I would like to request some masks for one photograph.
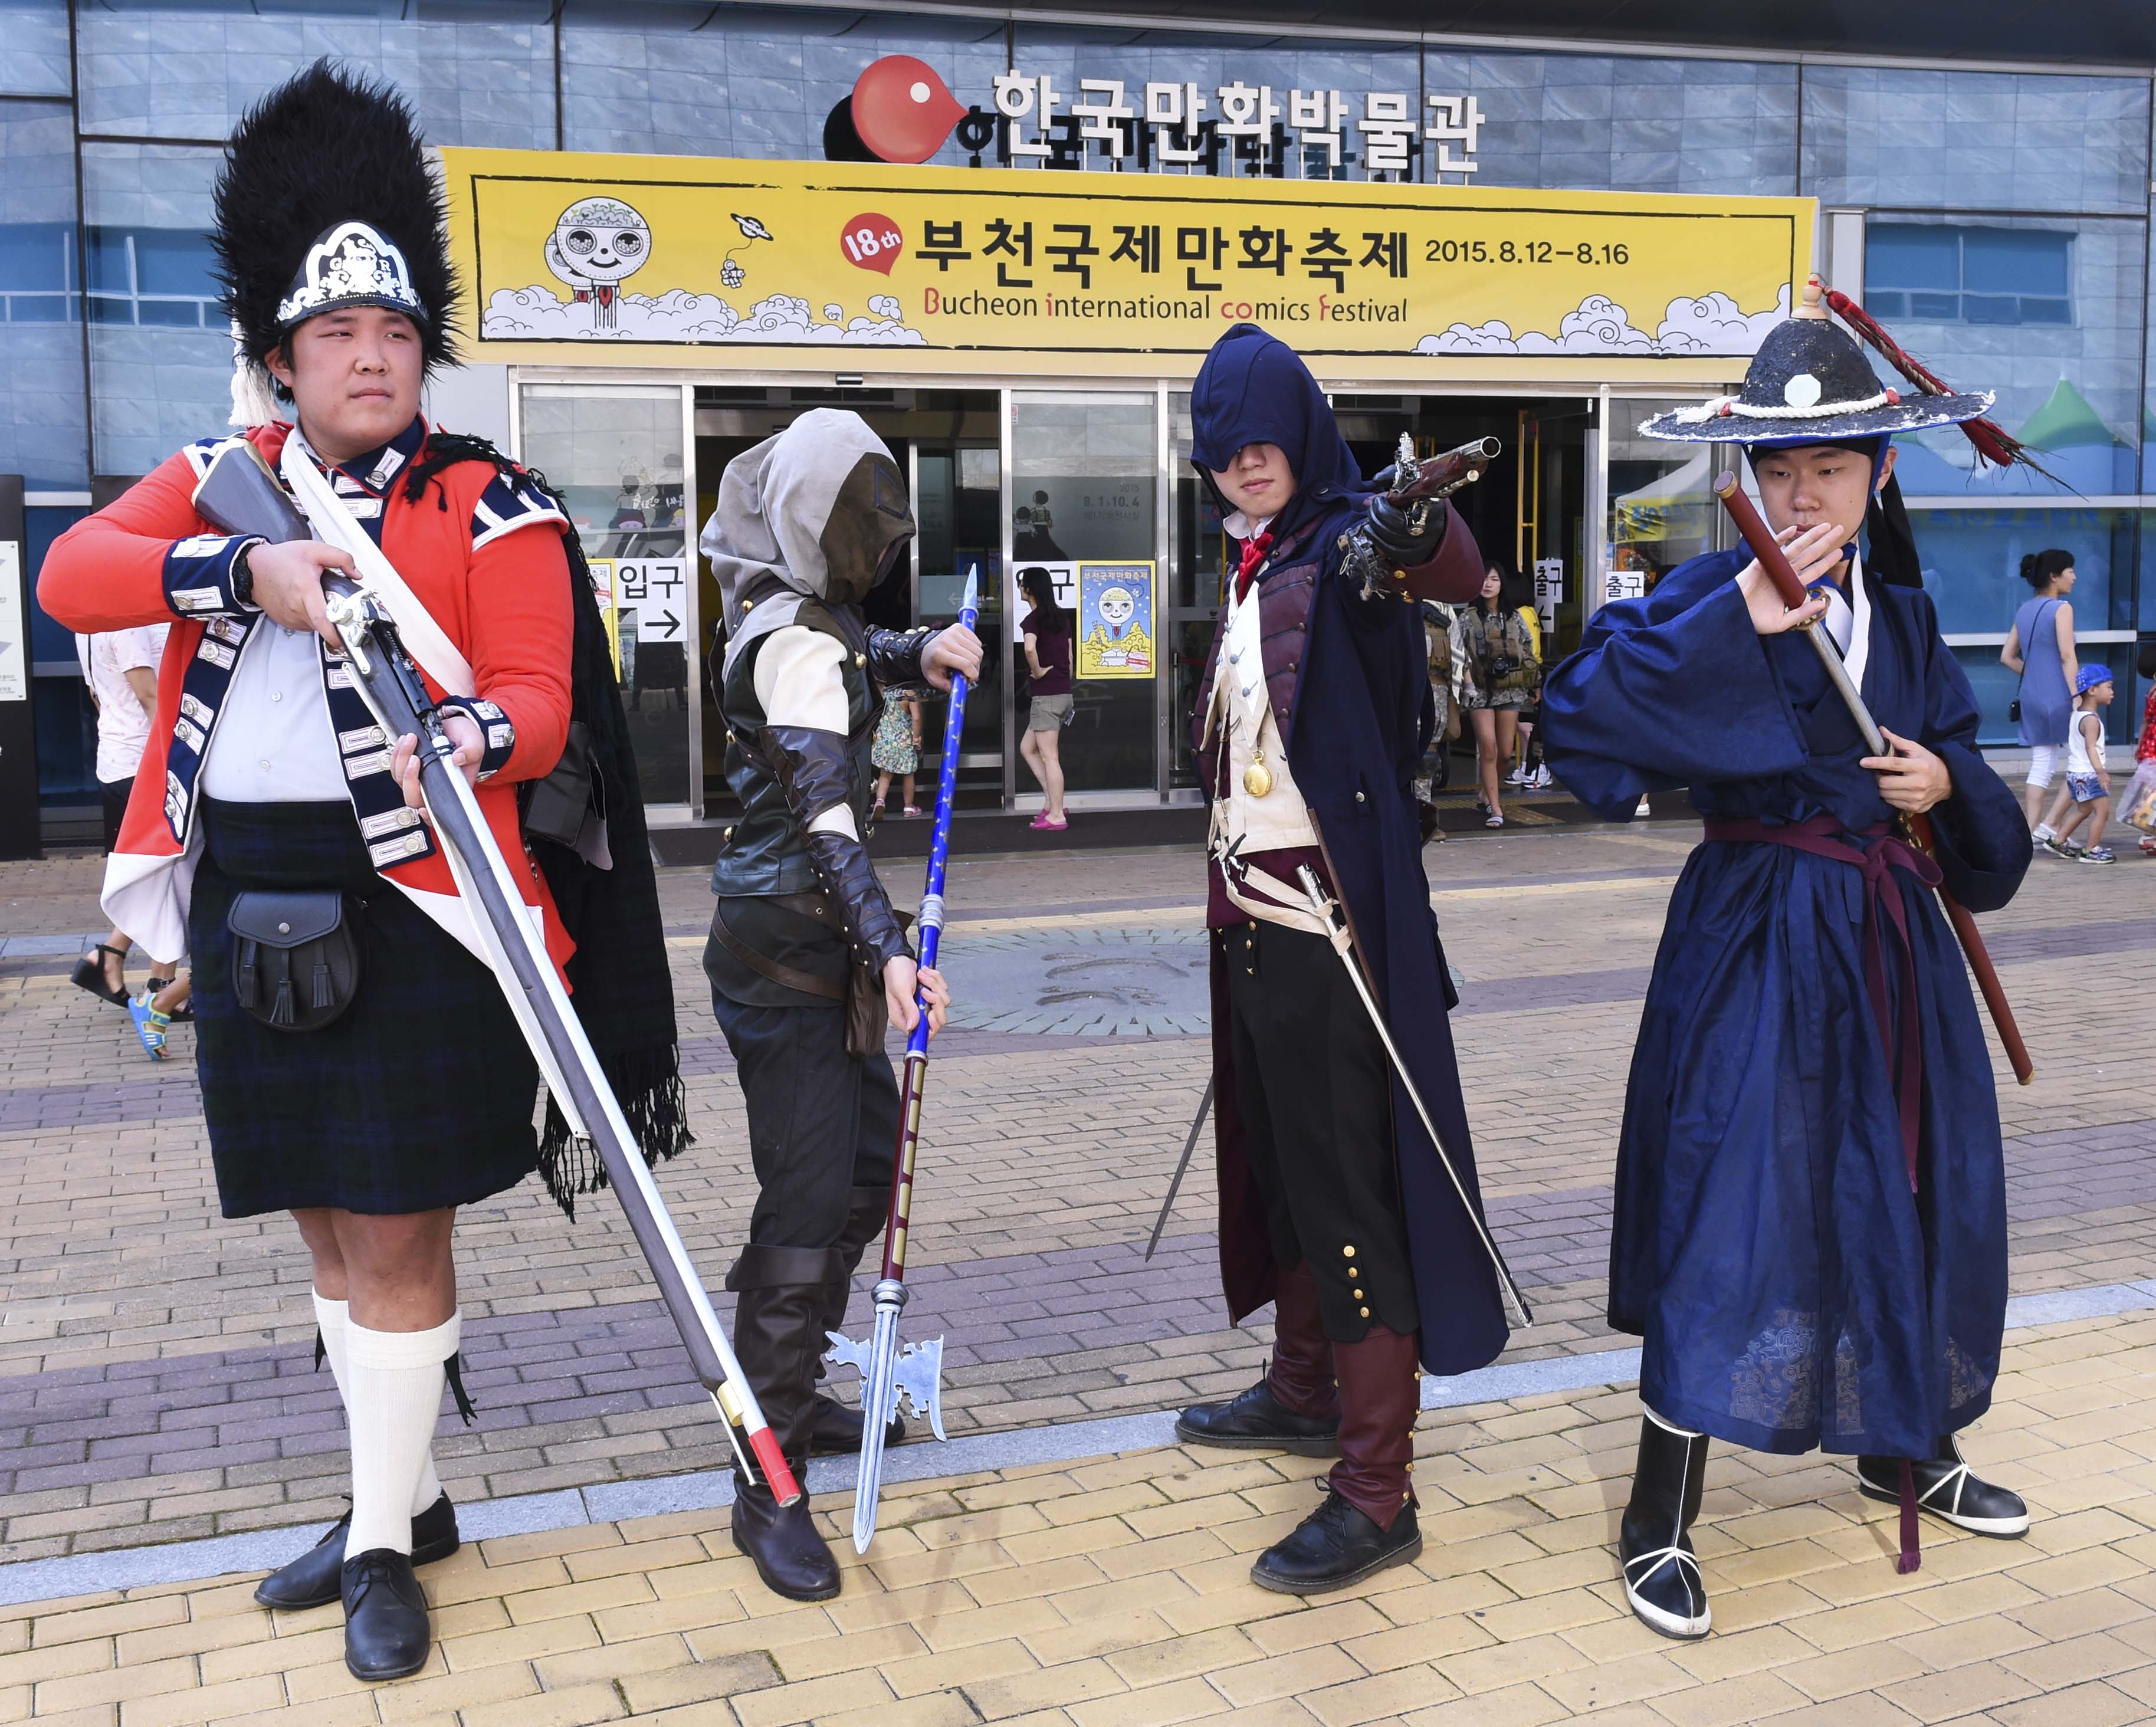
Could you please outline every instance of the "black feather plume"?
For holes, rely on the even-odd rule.
[[[280,343],[277,310],[316,240],[338,223],[359,220],[376,228],[404,255],[411,283],[429,313],[422,325],[423,351],[429,370],[453,363],[452,332],[461,295],[448,260],[446,213],[441,191],[426,161],[413,111],[389,84],[321,59],[251,106],[233,134],[215,189],[213,244],[225,312],[239,324],[248,356],[259,361]]]

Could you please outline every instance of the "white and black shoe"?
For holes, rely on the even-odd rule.
[[[1690,1640],[1705,1637],[1711,1627],[1711,1615],[1700,1567],[1687,1532],[1701,1509],[1708,1444],[1707,1436],[1671,1426],[1647,1411],[1643,1422],[1631,1497],[1620,1526],[1619,1550],[1627,1600],[1637,1617],[1650,1628],[1668,1637]]]
[[[2018,1539],[2026,1535],[2030,1520],[2026,1504],[2020,1495],[1977,1478],[1960,1455],[1955,1437],[1943,1438],[1933,1458],[1911,1461],[1917,1508],[1961,1530],[1995,1539]],[[1860,1455],[1856,1464],[1861,1494],[1876,1501],[1899,1504],[1902,1458]]]

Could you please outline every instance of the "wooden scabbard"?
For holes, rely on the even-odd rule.
[[[1972,915],[1943,885],[1937,890],[1950,925],[1959,942],[2019,1084],[2026,1086],[2033,1080],[2033,1063],[1995,968]],[[1778,541],[1743,490],[1736,474],[1729,472],[1715,480],[1714,491],[1787,608],[1794,609],[1806,603],[1806,590]],[[1936,855],[1936,838],[1928,814],[1903,815],[1900,820],[1913,846],[1928,855]],[[1868,712],[1856,713],[1860,730],[1877,730]]]

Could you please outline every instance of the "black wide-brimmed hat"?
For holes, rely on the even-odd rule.
[[[215,191],[213,242],[227,311],[242,360],[257,366],[301,321],[346,306],[382,306],[403,312],[414,320],[429,370],[452,363],[451,332],[459,293],[448,259],[446,212],[409,106],[388,84],[323,59],[300,72],[250,107],[231,137]]]
[[[1995,399],[1994,392],[1926,393],[1912,387],[1905,392],[1882,385],[1856,339],[1823,314],[1799,314],[1769,331],[1748,368],[1741,393],[1656,416],[1638,428],[1645,436],[1671,441],[1790,447],[1812,443],[1893,435],[1974,420],[1987,413]]]

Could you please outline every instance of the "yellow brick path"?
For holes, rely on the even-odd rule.
[[[834,1603],[801,1608],[764,1593],[711,1512],[490,1541],[425,1573],[441,1642],[424,1674],[388,1687],[362,1687],[343,1670],[337,1609],[271,1617],[249,1600],[254,1579],[154,1588],[0,1610],[0,1721],[125,1727],[286,1719],[312,1727],[427,1721],[468,1727],[569,1727],[635,1716],[685,1727],[785,1727],[805,1722],[917,1727],[983,1721],[1130,1727],[1233,1716],[1240,1727],[1402,1721],[1420,1727],[1510,1727],[1589,1718],[1601,1727],[1707,1727],[1765,1719],[1843,1727],[1914,1722],[2098,1727],[2156,1719],[2156,1314],[2143,1313],[2014,1333],[1995,1407],[1968,1446],[1979,1466],[2028,1495],[2038,1520],[2025,1542],[1987,1541],[1926,1526],[1923,1570],[1907,1578],[1893,1571],[1894,1511],[1858,1498],[1847,1462],[1716,1449],[1698,1539],[1718,1630],[1695,1645],[1661,1640],[1625,1612],[1609,1553],[1639,1417],[1631,1391],[1558,1395],[1425,1415],[1418,1434],[1424,1555],[1348,1594],[1305,1603],[1250,1585],[1249,1560],[1315,1504],[1314,1461],[1177,1449],[911,1485],[887,1501],[877,1542]],[[819,1506],[835,1541],[850,1504],[835,1497]]]

